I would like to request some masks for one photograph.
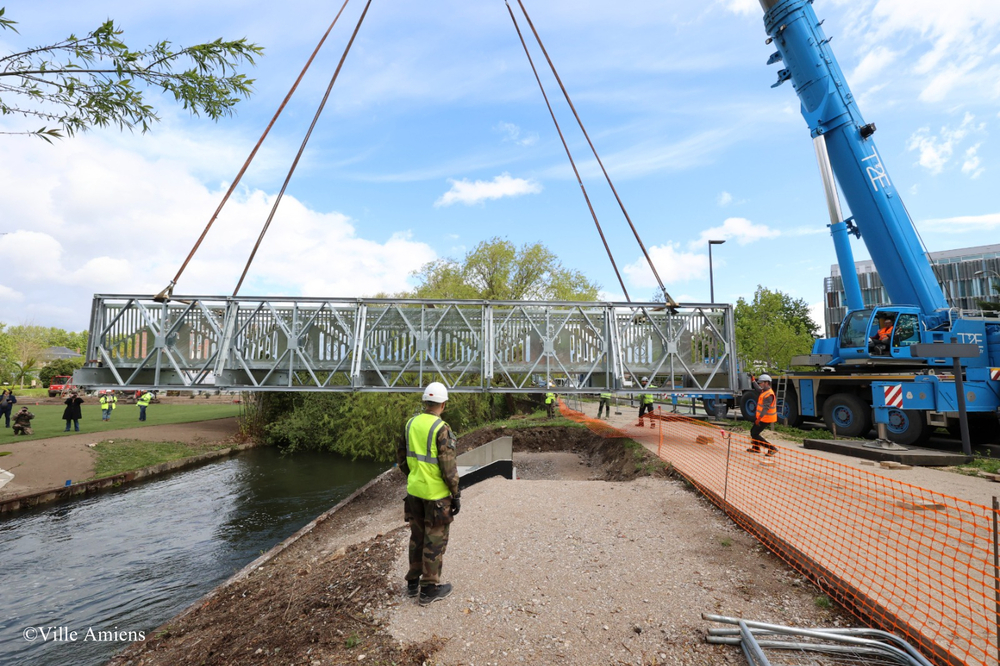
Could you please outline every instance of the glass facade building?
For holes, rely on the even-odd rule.
[[[964,310],[980,310],[979,301],[1000,302],[1000,244],[928,253],[934,272],[950,306]],[[825,333],[827,337],[836,337],[846,312],[846,302],[839,265],[832,265],[830,277],[824,280],[824,309]],[[890,303],[872,260],[855,262],[855,265],[865,307]]]

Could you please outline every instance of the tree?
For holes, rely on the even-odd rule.
[[[23,388],[25,380],[30,379],[40,367],[42,362],[41,355],[46,347],[47,329],[29,324],[25,324],[7,328],[7,335],[11,341],[12,349],[13,381]]]
[[[811,353],[815,332],[818,328],[808,315],[808,309],[802,299],[794,299],[779,291],[771,291],[758,285],[752,302],[748,303],[742,298],[738,300],[735,310],[736,338],[739,357],[747,363],[762,364],[769,370],[783,370],[789,367],[792,356]]]
[[[72,376],[75,370],[83,367],[84,361],[83,357],[68,359],[60,359],[49,363],[39,371],[39,379],[43,387],[48,388],[53,377],[62,376]]]
[[[413,274],[422,282],[411,295],[418,298],[452,298],[498,300],[557,300],[592,301],[597,300],[600,285],[591,282],[580,272],[564,268],[554,253],[540,243],[526,244],[519,248],[507,240],[495,237],[482,242],[466,255],[462,263],[447,259],[429,263]]]
[[[1000,311],[1000,302],[988,300],[977,300],[977,303],[980,308],[986,311],[993,311],[995,312]],[[991,294],[995,293],[1000,294],[1000,280],[994,279],[991,284],[992,288],[989,292]]]
[[[262,48],[244,39],[229,41],[218,40],[174,50],[170,42],[165,41],[134,51],[121,40],[122,30],[109,20],[82,37],[72,35],[56,43],[27,49],[0,58],[0,115],[15,114],[57,125],[32,131],[0,133],[34,135],[49,141],[94,127],[117,126],[122,129],[147,131],[151,123],[159,120],[154,107],[146,102],[138,83],[168,93],[194,115],[204,114],[214,120],[231,115],[236,104],[251,94],[253,81],[236,70],[243,63],[255,64],[254,57],[263,54]],[[16,22],[3,16],[5,8],[0,7],[0,30],[15,30]],[[178,66],[188,66],[182,71],[174,71]]]

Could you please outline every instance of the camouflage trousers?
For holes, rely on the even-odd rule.
[[[547,416],[549,418],[554,418],[555,415],[556,405],[555,401],[546,404]]]
[[[32,435],[33,431],[30,426],[26,426],[15,424],[13,427],[13,435]]]
[[[409,524],[411,531],[409,546],[409,570],[405,577],[407,581],[421,579],[423,585],[439,584],[444,556],[448,543],[450,523],[454,520],[451,514],[451,499],[427,500],[408,495],[404,501],[404,518]]]
[[[602,410],[604,411],[606,417],[610,417],[610,400],[601,398],[599,403],[599,407],[598,411],[597,418],[601,418]]]

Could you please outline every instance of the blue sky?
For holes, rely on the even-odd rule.
[[[517,244],[541,242],[602,287],[607,300],[624,300],[502,0],[422,3],[375,1],[241,294],[360,297],[412,287],[411,272],[437,257],[459,258],[482,240],[501,235]],[[713,250],[716,301],[751,297],[758,283],[804,299],[820,313],[823,280],[835,259],[812,145],[790,83],[771,90],[775,77],[757,0],[618,0],[525,0],[528,9],[672,297],[686,303],[709,299],[707,239],[728,240]],[[339,6],[311,0],[282,3],[177,0],[163,3],[10,0],[4,6],[21,33],[0,33],[0,52],[7,53],[89,31],[110,16],[133,47],[167,38],[178,45],[245,36],[267,49],[255,70],[256,92],[229,120],[195,118],[152,92],[163,120],[146,135],[99,130],[49,145],[29,137],[1,135],[0,322],[86,328],[92,293],[155,293],[167,285]],[[878,148],[930,251],[999,242],[1000,208],[994,191],[1000,148],[991,135],[1000,121],[1000,14],[994,0],[816,0],[815,6],[867,121],[876,123]],[[177,286],[176,293],[229,295],[361,10],[364,2],[354,0],[209,237]],[[633,300],[650,299],[656,284],[551,76],[542,76]],[[0,118],[0,132],[39,125],[9,116]],[[862,243],[854,242],[856,259],[868,258]]]

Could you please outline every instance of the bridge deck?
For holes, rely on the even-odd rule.
[[[661,303],[626,303],[286,298],[264,297],[178,296],[163,304],[143,295],[96,295],[93,303],[86,366],[73,376],[77,385],[95,388],[417,392],[430,381],[441,381],[453,391],[519,393],[536,391],[552,382],[560,392],[638,391],[643,376],[652,378],[659,394],[731,394],[737,383],[733,312],[729,304],[684,304],[671,311]]]

